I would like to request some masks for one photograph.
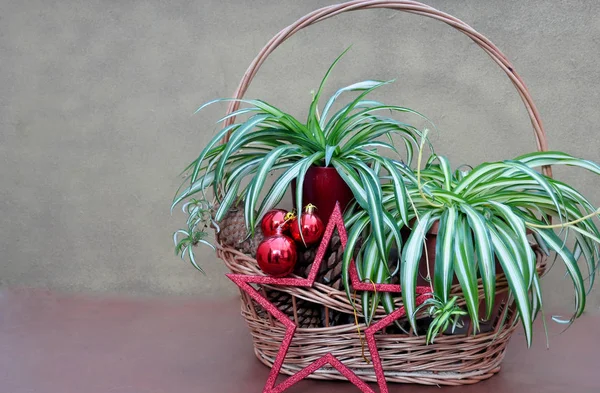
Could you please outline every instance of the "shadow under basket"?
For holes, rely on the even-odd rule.
[[[427,318],[421,315],[419,321],[423,327],[418,336],[411,330],[403,333],[393,325],[375,335],[375,337],[387,382],[435,385],[456,385],[473,384],[489,378],[499,372],[510,337],[518,325],[513,303],[509,304],[503,303],[499,308],[499,316],[487,324],[489,330],[474,335],[470,326],[466,326],[466,333],[440,334],[431,345],[426,343]],[[327,353],[331,353],[365,381],[377,382],[363,332],[366,326],[360,323],[360,336],[354,321],[353,309],[344,291],[334,289],[317,281],[311,288],[264,285],[256,288],[266,297],[273,292],[288,294],[286,313],[298,326],[281,370],[282,374],[293,375]],[[285,334],[286,328],[250,298],[245,292],[241,291],[242,313],[249,327],[253,340],[255,354],[263,364],[272,367]],[[254,259],[231,248],[218,247],[218,255],[234,274],[263,275]],[[319,308],[323,327],[302,328],[300,322],[306,309],[301,304],[310,305],[310,311]],[[323,367],[308,377],[313,379],[328,380],[346,380],[336,369]],[[539,273],[543,273],[547,257],[534,246]],[[507,281],[502,273],[497,278],[497,293],[508,293]],[[375,321],[385,316],[385,311],[380,307],[377,311]],[[354,300],[358,310],[362,310],[359,295]],[[461,292],[459,285],[454,285],[451,292],[457,294]],[[479,284],[480,299],[484,299],[480,279]],[[335,319],[339,323],[333,326],[329,323]],[[401,306],[400,299],[396,299],[396,305]],[[358,313],[359,321],[363,320],[363,315]],[[398,320],[408,327],[406,321]],[[331,317],[342,315],[341,319]]]

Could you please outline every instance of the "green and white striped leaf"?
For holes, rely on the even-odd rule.
[[[596,257],[594,248],[593,241],[578,232],[575,233],[576,241],[575,250],[579,250],[584,257],[588,271],[589,280],[587,293],[590,293],[594,283],[597,272],[597,268]],[[578,256],[574,258],[578,261]]]
[[[221,203],[215,215],[215,221],[221,221],[226,214],[233,203],[236,199],[240,183],[236,182],[230,188],[225,195],[225,196],[221,201]]]
[[[504,272],[507,278],[508,283],[516,302],[519,313],[519,317],[522,323],[524,329],[527,345],[531,346],[532,332],[531,305],[527,286],[524,280],[519,267],[513,254],[495,229],[490,226],[490,233],[496,254]]]
[[[323,133],[323,127],[321,127],[319,123],[318,110],[318,103],[324,87],[326,82],[330,75],[336,65],[347,52],[351,48],[348,47],[338,56],[330,66],[322,79],[318,89],[314,96],[309,109],[307,121],[307,126],[309,130],[313,132],[318,141],[325,147],[325,137]]]
[[[365,251],[363,255],[363,273],[366,281],[372,283],[378,283],[382,281],[384,276],[382,265],[383,265],[381,256],[379,255],[376,243],[372,238],[367,242]],[[373,293],[369,291],[363,291],[363,299],[370,301],[363,305],[364,314],[365,316],[367,325],[369,326],[375,313],[379,302],[379,297],[377,292]]]
[[[544,311],[543,306],[543,300],[541,286],[539,279],[539,276],[536,271],[534,275],[533,281],[532,302],[532,318],[534,321],[537,317],[537,313],[541,311],[542,316],[542,320],[546,339],[546,346],[549,350],[549,338],[547,325]]]
[[[266,179],[272,168],[281,155],[287,151],[296,149],[299,147],[295,145],[284,145],[276,148],[266,155],[259,167],[250,185],[248,193],[246,197],[245,211],[244,211],[246,223],[250,227],[246,229],[252,233],[253,233],[255,227],[256,221],[255,207],[260,193],[261,192]]]
[[[220,130],[217,134],[207,145],[202,151],[198,157],[195,161],[194,169],[190,179],[192,183],[197,180],[197,176],[201,167],[202,163],[213,147],[219,143],[228,133],[236,130],[240,126],[237,124],[233,124]],[[226,149],[223,146],[222,149]]]
[[[573,282],[575,290],[575,312],[574,316],[571,320],[580,316],[583,312],[585,308],[586,298],[583,279],[574,256],[564,243],[552,230],[546,229],[533,228],[544,240],[549,246],[549,247],[560,255],[567,269],[567,271]]]
[[[367,197],[367,208],[371,221],[371,226],[379,254],[382,256],[386,255],[385,248],[384,225],[380,186],[377,177],[370,168],[361,163],[357,163],[359,169],[359,175],[362,181]]]
[[[557,165],[561,165],[574,166],[586,169],[600,176],[600,165],[588,160],[580,159],[566,153],[554,151],[550,151],[548,152],[535,152],[520,156],[515,159],[525,164],[530,167],[552,166]]]
[[[530,288],[530,279],[533,274],[527,261],[527,257],[519,242],[517,241],[518,235],[506,224],[496,217],[492,217],[491,220],[493,223],[495,229],[504,242],[509,248],[513,255],[516,263],[526,284],[528,289]]]
[[[382,83],[381,81],[367,80],[361,82],[355,83],[340,89],[335,92],[330,98],[323,109],[320,121],[320,125],[322,129],[326,130],[326,124],[327,116],[331,108],[335,101],[341,94],[345,92],[358,91],[363,91],[372,88]]]
[[[546,191],[547,195],[551,198],[553,202],[556,207],[559,218],[562,219],[561,205],[558,199],[557,190],[547,181],[545,177],[540,174],[522,163],[518,161],[510,160],[505,160],[504,163],[528,175],[536,181]]]
[[[223,177],[225,166],[231,154],[236,151],[236,143],[250,132],[259,124],[265,121],[271,115],[256,115],[242,125],[233,132],[228,143],[225,146],[225,148],[221,154],[221,157],[215,169],[215,186]],[[218,195],[218,192],[214,193]]]
[[[423,249],[425,236],[434,221],[433,212],[429,211],[422,216],[413,229],[403,249],[402,254],[401,284],[403,301],[409,321],[414,331],[417,331],[415,318],[416,300],[415,293],[418,269]]]
[[[456,235],[457,223],[457,209],[453,206],[448,206],[440,218],[439,225],[439,229],[436,244],[436,248],[434,277],[434,290],[437,297],[443,302],[447,302],[450,292],[454,275],[454,259],[456,251],[454,244],[454,239]]]
[[[352,299],[351,290],[351,286],[349,278],[349,271],[353,256],[353,252],[363,232],[369,223],[369,217],[365,216],[354,224],[351,228],[349,232],[346,246],[346,250],[343,255],[342,264],[342,282],[348,299]]]
[[[477,282],[476,264],[474,258],[473,238],[465,217],[460,215],[456,223],[456,234],[453,238],[454,242],[454,249],[456,256],[454,259],[454,269],[460,283],[466,304],[473,326],[473,332],[479,331],[479,317],[478,312],[479,298]]]
[[[496,272],[493,246],[491,240],[489,231],[484,217],[469,205],[461,205],[461,209],[466,215],[469,224],[473,232],[475,240],[475,247],[480,275],[481,275],[486,305],[486,319],[490,318],[492,313],[496,290]]]
[[[329,166],[332,157],[338,147],[337,146],[333,146],[327,145],[325,148],[325,165],[326,167]]]
[[[393,163],[389,159],[383,158],[381,162],[390,175],[392,179],[393,190],[395,198],[396,206],[405,225],[409,224],[408,223],[408,199],[406,193],[406,187],[403,179],[401,174]]]
[[[452,190],[452,180],[453,178],[451,169],[450,164],[447,158],[440,156],[436,155],[435,158],[439,161],[443,176],[444,180],[444,186],[443,186],[445,190],[450,191]]]
[[[357,173],[345,161],[338,159],[334,158],[332,161],[333,166],[335,167],[338,173],[349,187],[358,203],[363,209],[367,210],[367,194],[365,190]]]
[[[526,263],[528,268],[524,270],[524,278],[530,287],[534,276],[534,272],[536,268],[536,258],[534,253],[531,249],[529,241],[527,237],[526,228],[522,218],[515,214],[512,209],[505,205],[491,200],[490,203],[494,209],[510,226],[516,235],[514,239],[520,248],[520,254]]]

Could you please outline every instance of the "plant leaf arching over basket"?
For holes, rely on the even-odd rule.
[[[584,312],[586,295],[592,287],[598,264],[600,232],[592,219],[599,213],[586,198],[571,186],[536,172],[532,168],[548,165],[566,165],[580,167],[600,176],[600,166],[590,161],[578,159],[562,152],[538,152],[524,155],[512,160],[484,163],[469,171],[450,171],[447,158],[432,154],[424,168],[415,170],[415,176],[405,179],[407,195],[416,209],[409,212],[409,220],[416,219],[402,254],[401,284],[405,306],[413,327],[415,322],[414,291],[422,247],[429,227],[439,220],[439,229],[432,286],[436,298],[448,303],[453,275],[458,277],[469,314],[476,330],[479,318],[476,279],[481,278],[485,296],[486,318],[490,318],[495,294],[495,258],[499,261],[517,305],[528,343],[531,343],[532,323],[542,306],[539,278],[535,264],[535,258],[528,239],[529,232],[534,240],[546,253],[555,252],[564,263],[575,289],[575,312],[569,323]],[[356,238],[368,238],[370,229],[366,211],[350,213],[348,249],[354,249]],[[383,184],[383,207],[401,226],[406,225],[395,205],[394,190]],[[589,281],[587,289],[577,262],[579,255],[585,259]],[[366,265],[377,264],[377,259],[356,258]],[[568,248],[567,239],[570,234],[576,239],[573,249]],[[360,253],[365,254],[369,252],[368,246],[362,246]],[[551,218],[558,218],[560,223],[552,225]]]
[[[383,233],[386,226],[394,230],[395,225],[387,219],[380,205],[381,187],[378,170],[382,167],[394,170],[401,209],[406,212],[408,208],[401,176],[394,168],[404,164],[392,137],[399,136],[402,140],[406,153],[405,161],[410,163],[420,132],[415,127],[383,115],[384,112],[413,114],[426,119],[422,114],[408,108],[386,104],[366,99],[369,93],[391,82],[368,80],[344,87],[330,97],[320,115],[318,105],[325,83],[333,69],[347,49],[330,66],[312,100],[306,123],[301,123],[292,116],[261,100],[236,100],[249,105],[217,121],[221,123],[234,116],[249,115],[247,120],[227,126],[214,136],[197,158],[185,169],[187,186],[176,194],[172,207],[188,198],[200,195],[198,199],[211,204],[207,191],[212,191],[217,209],[212,221],[221,220],[230,207],[244,200],[247,229],[251,235],[261,217],[282,199],[292,180],[297,180],[296,205],[303,206],[302,187],[305,173],[311,165],[333,166],[348,185],[361,206],[369,212],[379,254],[384,255],[386,251]],[[261,201],[260,196],[268,174],[278,170],[283,171]],[[359,92],[358,96],[330,115],[340,96],[349,92]],[[218,99],[203,105],[198,111],[211,104],[232,100]],[[394,158],[382,156],[383,149]],[[219,143],[230,134],[227,144]]]
[[[332,165],[352,190],[356,201],[344,214],[349,232],[349,241],[343,264],[345,287],[350,298],[347,272],[354,248],[361,239],[357,268],[362,279],[377,283],[388,282],[399,273],[409,319],[414,329],[415,321],[414,291],[424,240],[430,227],[438,220],[440,227],[435,269],[432,273],[432,288],[441,306],[450,302],[449,287],[455,274],[461,286],[467,310],[477,331],[478,317],[476,281],[480,277],[484,287],[486,316],[490,316],[494,300],[496,273],[494,263],[497,258],[507,278],[529,345],[532,323],[542,306],[538,275],[528,238],[529,233],[543,250],[556,252],[565,265],[575,287],[575,312],[569,323],[584,311],[586,292],[592,287],[599,257],[600,232],[592,219],[599,212],[578,191],[568,185],[538,173],[534,168],[549,165],[567,165],[580,167],[600,175],[600,168],[597,164],[559,152],[532,153],[510,160],[482,164],[469,171],[452,171],[448,159],[433,153],[421,170],[421,156],[426,135],[412,126],[380,114],[385,111],[415,114],[427,120],[424,116],[408,108],[384,104],[366,99],[367,94],[391,82],[363,81],[340,89],[328,100],[320,114],[318,106],[324,85],[340,56],[330,67],[313,97],[306,123],[261,100],[236,100],[249,105],[222,118],[219,124],[233,117],[248,115],[248,119],[223,128],[186,169],[185,189],[177,191],[172,208],[188,199],[183,209],[188,213],[188,229],[176,232],[177,252],[187,253],[197,269],[191,246],[204,241],[202,223],[209,221],[216,225],[232,206],[243,200],[247,230],[250,236],[262,216],[282,199],[292,180],[297,180],[296,206],[302,206],[302,186],[304,175],[311,165]],[[362,294],[367,322],[371,321],[380,300],[388,313],[394,309],[388,295]],[[283,171],[263,199],[259,198],[267,175],[278,170]],[[356,98],[331,115],[336,100],[344,93],[359,92]],[[402,252],[395,269],[389,269],[386,258],[393,246]],[[589,282],[587,291],[577,260],[581,255],[585,259]],[[404,162],[394,144],[392,136],[401,136],[406,154]],[[417,167],[411,167],[417,139],[421,138]],[[405,227],[411,231],[406,244],[402,242],[401,232]],[[565,243],[568,236],[575,236],[575,246],[570,250]],[[228,101],[221,99],[204,104],[199,110],[213,103]],[[551,225],[551,218],[558,219],[559,224]],[[226,144],[219,143],[230,134]]]

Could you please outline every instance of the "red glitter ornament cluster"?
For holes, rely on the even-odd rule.
[[[314,244],[321,240],[325,229],[322,220],[314,213],[315,205],[310,204],[305,207],[305,211],[297,219],[293,212],[287,212],[282,209],[275,209],[266,213],[261,222],[261,226],[265,239],[259,244],[256,255],[257,262],[263,272],[274,277],[283,277],[293,272],[297,259],[297,251],[295,242],[309,246]],[[289,231],[291,238],[286,235]]]
[[[257,263],[263,272],[274,277],[282,277],[290,274],[293,270],[297,261],[297,256],[296,245],[292,239],[284,234],[289,230],[290,223],[295,217],[295,215],[282,209],[275,209],[266,213],[261,222],[261,229],[265,238],[259,245],[257,249],[256,256]]]

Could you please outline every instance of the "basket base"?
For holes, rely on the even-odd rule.
[[[426,371],[420,372],[404,372],[390,371],[384,372],[386,381],[394,383],[409,383],[422,385],[449,386],[472,385],[490,378],[500,372],[502,360],[504,359],[504,351],[502,356],[498,357],[494,363],[487,365],[485,370],[481,369],[472,373],[450,372],[435,373]],[[329,367],[323,367],[305,378],[326,381],[347,381],[347,378],[342,375],[333,368]],[[377,378],[373,372],[362,370],[352,369],[353,372],[360,377],[363,381],[377,383]],[[254,347],[254,353],[259,361],[270,369],[273,365],[275,358],[267,357],[258,349]],[[302,369],[302,368],[283,363],[280,374],[292,376]]]
[[[387,382],[396,383],[417,384],[439,386],[455,386],[475,384],[490,378],[501,371],[501,365],[504,355],[500,358],[498,358],[496,363],[489,366],[485,370],[480,370],[470,375],[468,373],[452,372],[433,373],[425,371],[420,373],[416,372],[398,372],[392,371],[384,372]],[[324,367],[305,377],[308,379],[327,381],[346,381],[348,379],[332,368]],[[353,372],[366,382],[377,383],[375,373],[362,370],[351,369]],[[254,352],[258,360],[263,364],[269,368],[273,367],[274,358],[266,358],[262,352],[255,348]],[[284,363],[282,368],[280,374],[292,376],[302,369],[298,367],[294,367]]]
[[[516,327],[512,311],[508,310],[506,323],[500,325],[492,332],[475,335],[445,335],[437,337],[434,344],[427,345],[424,338],[406,335],[376,334],[376,339],[386,379],[390,383],[404,383],[453,386],[473,384],[488,379],[499,372],[509,340]],[[293,375],[327,353],[331,353],[363,380],[367,382],[378,382],[371,363],[366,362],[362,355],[362,345],[354,325],[344,325],[333,328],[297,329],[280,372],[285,375]],[[271,344],[281,342],[286,330],[279,324],[272,325],[269,320],[247,319],[253,338],[255,355],[261,363],[271,368],[280,348]],[[335,368],[323,367],[306,378],[320,380],[347,380]],[[365,357],[369,360],[369,352],[365,343]]]

